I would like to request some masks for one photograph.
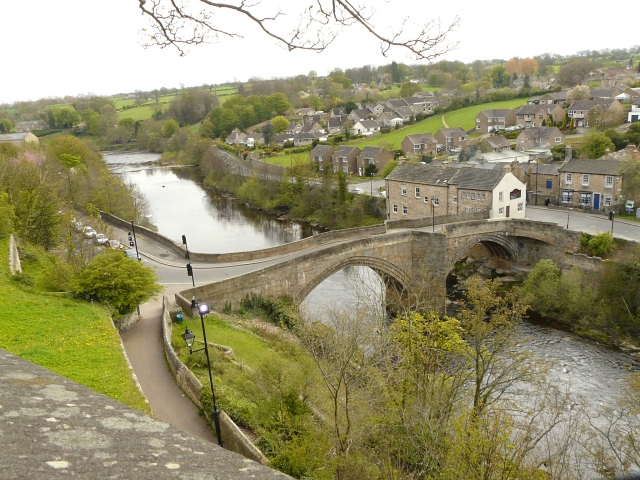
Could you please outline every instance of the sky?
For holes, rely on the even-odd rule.
[[[166,87],[192,86],[247,80],[252,77],[268,78],[293,76],[314,70],[320,75],[327,75],[332,69],[388,64],[392,61],[410,64],[419,63],[398,48],[389,51],[387,57],[381,55],[378,42],[361,27],[348,28],[322,53],[299,51],[288,52],[254,26],[230,15],[221,18],[223,24],[241,34],[244,38],[222,39],[216,44],[192,46],[186,56],[180,57],[175,49],[144,48],[143,30],[149,24],[138,8],[139,0],[111,0],[104,2],[92,0],[22,0],[0,2],[2,50],[0,54],[0,104],[69,95],[109,95]],[[449,25],[457,14],[461,25],[448,37],[452,43],[458,42],[457,48],[440,58],[468,62],[477,60],[521,58],[546,53],[573,54],[581,50],[628,48],[639,43],[631,28],[621,28],[619,22],[604,22],[588,8],[578,8],[571,2],[556,3],[551,7],[535,7],[526,15],[514,4],[503,3],[492,6],[483,2],[464,0],[437,3],[419,0],[355,0],[376,8],[374,23],[382,32],[390,31],[408,16],[409,23],[438,17],[443,25]],[[285,21],[294,21],[302,5],[313,5],[316,0],[262,0],[260,7],[266,12],[279,6],[286,14]],[[567,35],[563,25],[580,25],[580,31],[594,33],[586,35]]]

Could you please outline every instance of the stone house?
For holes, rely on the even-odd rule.
[[[562,90],[562,91],[550,93],[544,95],[539,98],[539,104],[557,104],[563,107],[566,103],[568,90]]]
[[[640,98],[637,98],[632,104],[629,112],[627,121],[630,123],[640,121]]]
[[[247,135],[239,130],[238,128],[235,128],[231,133],[230,135],[226,137],[225,142],[230,145],[236,145],[245,144],[246,142]]]
[[[11,143],[17,145],[22,145],[26,143],[30,143],[39,144],[39,139],[33,133],[29,132],[23,132],[19,133],[0,134],[0,143],[2,142]]]
[[[371,110],[367,108],[361,109],[354,109],[348,114],[347,119],[355,123],[362,120],[372,119],[376,117]]]
[[[478,113],[476,120],[475,131],[478,133],[489,133],[501,129],[516,125],[516,117],[515,110],[511,109],[487,109]]]
[[[622,203],[621,193],[624,179],[621,173],[622,160],[602,159],[571,159],[565,162],[559,169],[559,176],[560,204],[601,211],[611,211]]]
[[[415,116],[421,114],[424,115],[429,115],[433,114],[434,102],[423,98],[413,96],[415,97],[406,97],[402,99],[413,112]]]
[[[458,148],[463,146],[468,139],[468,136],[464,130],[460,127],[455,127],[453,128],[446,128],[440,129],[436,132],[434,136],[438,144],[439,145],[443,145],[446,150],[449,151],[453,148]]]
[[[384,169],[388,162],[394,158],[394,154],[386,149],[379,147],[365,146],[357,156],[357,172],[358,176],[365,176],[367,167],[374,164],[376,168],[376,172],[380,172]]]
[[[318,122],[309,122],[302,126],[302,127],[299,133],[312,133],[310,132],[324,133],[324,129],[320,123]]]
[[[559,173],[557,165],[549,164],[544,164],[537,162],[531,162],[525,170],[525,176],[527,188],[529,195],[529,202],[536,205],[543,205],[545,199],[557,199],[559,192]]]
[[[335,151],[335,147],[328,145],[323,145],[318,144],[314,148],[310,153],[310,161],[318,165],[319,171],[322,171],[326,168],[331,168],[332,164],[332,156]]]
[[[524,218],[525,210],[526,186],[511,173],[503,170],[471,168],[452,168],[422,164],[411,164],[405,163],[397,167],[386,179],[387,203],[387,219],[392,220],[459,215],[463,218],[465,214],[487,213],[490,218]]]
[[[520,151],[535,149],[549,149],[564,142],[565,135],[556,127],[533,127],[524,130],[516,137],[516,148]]]
[[[354,126],[350,130],[353,135],[376,135],[380,133],[380,125],[377,121],[373,120],[360,120],[354,124]]]
[[[288,126],[286,128],[284,133],[291,135],[298,133],[302,130],[303,126],[301,123],[297,122],[290,122]]]
[[[342,145],[332,154],[332,167],[334,173],[341,171],[347,174],[355,174],[357,171],[357,158],[361,150],[357,147]]]
[[[301,132],[293,135],[293,141],[294,147],[306,146],[312,144],[314,140],[323,141],[327,141],[327,137],[326,134],[318,132],[309,132],[305,133]]]
[[[503,136],[499,135],[495,136],[489,137],[484,140],[488,149],[493,152],[497,152],[510,151],[511,149],[511,142]]]
[[[421,134],[414,134],[405,136],[405,137],[401,143],[401,149],[407,156],[430,155],[437,155],[438,151],[438,146],[437,141],[433,135],[429,133],[425,133]]]
[[[415,119],[415,114],[413,110],[409,107],[407,106],[403,106],[396,108],[394,111],[395,114],[401,117],[404,123],[408,123],[413,119],[411,118]]]
[[[330,118],[336,118],[343,119],[347,117],[347,113],[345,109],[343,107],[340,107],[336,108],[332,108],[330,112]]]
[[[344,120],[339,117],[330,118],[327,122],[327,126],[328,134],[333,135],[344,131],[344,123],[348,120]]]
[[[554,104],[528,104],[530,105],[525,105],[515,110],[516,118],[516,125],[522,126],[523,128],[540,127],[544,122],[546,127],[552,119],[553,122],[558,122],[563,120],[565,116],[565,111],[560,105]]]
[[[46,122],[42,120],[33,120],[29,121],[25,121],[17,122],[14,127],[14,133],[23,133],[42,130],[45,130],[49,128]]]
[[[249,133],[247,134],[245,139],[245,143],[247,147],[252,148],[257,144],[264,144],[264,137],[262,133],[258,133],[252,132],[254,133]]]
[[[403,120],[398,114],[391,112],[384,112],[378,116],[376,120],[380,125],[382,127],[388,127],[395,128],[398,124],[403,125]]]
[[[608,100],[598,99],[596,100],[579,100],[571,104],[568,110],[568,114],[569,118],[574,119],[574,125],[577,127],[588,127],[591,125],[599,124],[604,120],[611,117],[623,116],[624,112],[624,108],[618,100]]]

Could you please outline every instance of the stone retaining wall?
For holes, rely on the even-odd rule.
[[[136,312],[135,312],[128,315],[117,320],[114,320],[113,323],[120,334],[127,331],[135,325],[140,319],[140,315]]]
[[[22,271],[21,268],[21,263],[17,246],[14,236],[10,234],[9,241],[9,266],[11,274],[14,275]]]
[[[202,388],[202,384],[184,364],[180,360],[177,356],[171,345],[171,320],[169,315],[169,311],[171,307],[167,298],[163,296],[163,320],[162,325],[163,341],[167,360],[178,384],[189,397],[198,407],[203,408],[200,399],[200,392]],[[268,465],[268,460],[246,437],[233,421],[223,411],[219,415],[221,435],[225,448],[264,465]],[[213,423],[207,411],[205,413],[212,423]]]
[[[415,219],[397,220],[389,220],[385,222],[387,230],[405,228],[420,228],[432,226],[433,218],[429,216]],[[475,213],[460,215],[453,215],[437,216],[435,219],[435,224],[438,225],[450,223],[488,219],[489,217],[489,212],[485,212],[481,213]]]

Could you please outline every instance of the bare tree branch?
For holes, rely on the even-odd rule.
[[[397,28],[383,29],[373,24],[374,11],[354,4],[349,0],[315,0],[317,4],[301,8],[297,25],[289,32],[285,34],[284,18],[287,14],[278,7],[274,7],[274,13],[265,16],[258,14],[259,0],[252,2],[241,0],[236,3],[216,2],[209,0],[138,0],[140,11],[150,19],[150,30],[142,30],[146,38],[145,46],[175,47],[183,57],[186,53],[185,46],[216,42],[220,35],[232,38],[242,38],[241,34],[234,31],[229,22],[216,17],[215,13],[230,12],[245,18],[290,51],[298,49],[319,52],[324,51],[344,29],[358,24],[380,42],[381,53],[385,57],[392,47],[398,47],[406,51],[417,60],[430,61],[455,48],[457,44],[445,44],[447,37],[459,24],[459,17],[455,18],[450,25],[443,28],[439,19],[431,19],[420,25],[417,31],[411,34],[406,33],[409,17],[405,18]],[[197,5],[204,7],[197,12]]]

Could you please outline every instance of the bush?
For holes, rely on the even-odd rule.
[[[269,319],[278,325],[292,330],[299,324],[299,313],[298,308],[291,296],[285,295],[275,299],[271,299],[267,302],[266,309]]]
[[[612,253],[615,247],[613,236],[610,232],[604,232],[592,237],[587,243],[587,248],[591,255],[600,257],[601,256]],[[582,238],[581,243],[582,245]]]

